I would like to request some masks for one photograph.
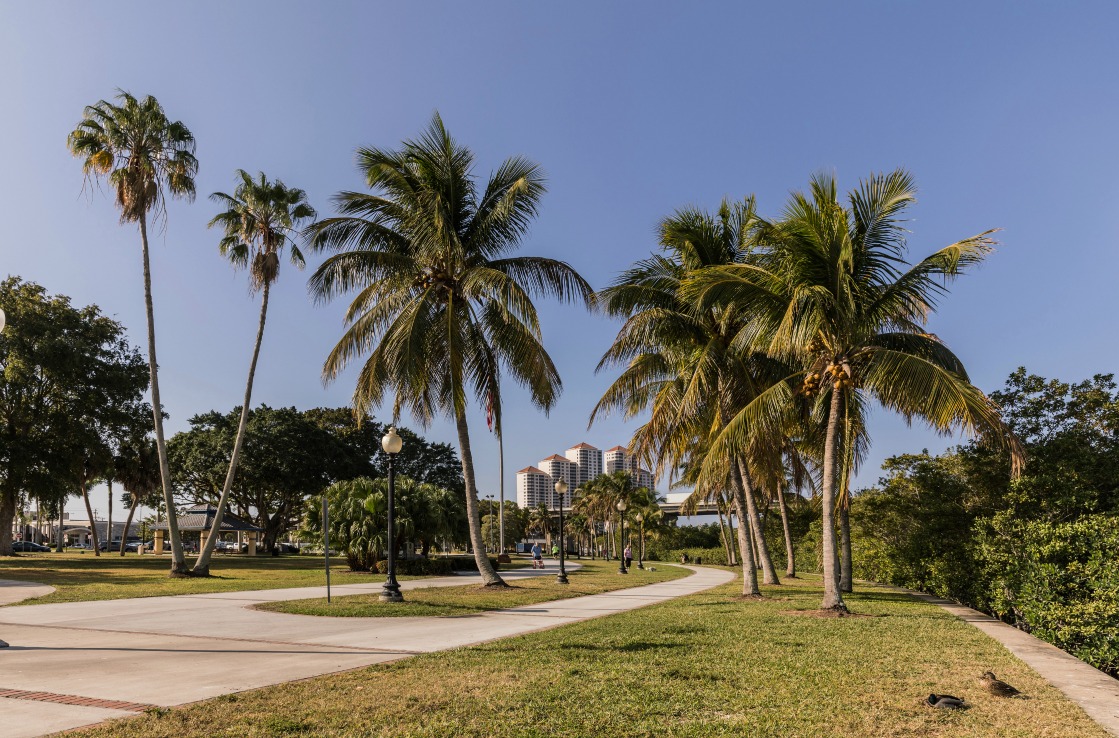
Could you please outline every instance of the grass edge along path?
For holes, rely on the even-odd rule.
[[[256,738],[279,736],[518,738],[522,736],[662,736],[696,738],[711,736],[878,736],[1104,738],[1108,735],[1074,704],[996,642],[940,608],[903,594],[867,585],[848,599],[853,611],[868,617],[827,619],[791,613],[818,608],[820,589],[816,580],[789,580],[783,587],[764,587],[768,600],[736,601],[741,584],[735,583],[633,611],[456,650],[426,654],[387,664],[226,696],[69,734],[75,738],[180,738],[184,736],[235,735]],[[986,693],[975,680],[987,668],[1021,689],[1028,699],[1001,699]],[[931,691],[964,697],[971,708],[962,711],[932,710],[921,702]]]
[[[324,586],[325,580],[322,557],[309,555],[261,556],[216,556],[211,563],[212,577],[168,578],[170,556],[142,555],[110,555],[40,553],[0,558],[0,579],[37,583],[55,587],[56,591],[48,595],[5,605],[14,606],[86,601],[203,594],[225,592]],[[343,557],[332,558],[331,576],[333,586],[384,582],[384,575],[349,571]],[[401,582],[422,577],[399,576]],[[499,571],[507,571],[504,564]]]
[[[678,579],[693,574],[690,570],[675,566],[657,565],[641,570],[634,568],[627,574],[619,574],[617,562],[581,560],[579,569],[568,572],[569,585],[557,584],[555,580],[559,565],[551,565],[541,576],[509,579],[507,588],[487,588],[472,584],[456,586],[425,587],[419,586],[406,589],[403,603],[381,603],[378,593],[351,594],[333,597],[330,604],[324,598],[289,600],[256,604],[253,609],[301,615],[343,617],[396,617],[459,616],[597,594]]]

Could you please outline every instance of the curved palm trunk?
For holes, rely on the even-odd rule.
[[[761,594],[758,583],[755,561],[747,527],[740,522],[745,518],[744,512],[745,504],[743,482],[737,465],[733,465],[731,470],[733,499],[740,523],[736,528],[738,537],[743,577],[743,596],[760,596]]]
[[[86,476],[83,472],[81,479],[81,487],[82,495],[90,524],[92,548],[95,556],[100,556],[99,537],[88,493],[88,481]]]
[[[164,502],[168,513],[168,531],[172,549],[171,576],[186,575],[187,571],[174,503],[163,425],[161,400],[159,391],[154,322],[154,312],[152,295],[148,237],[146,227],[146,214],[142,213],[139,221],[142,240],[142,248],[146,314],[147,324],[150,385],[157,449]]]
[[[126,524],[122,538],[119,553],[121,557],[124,557],[126,552],[125,546],[128,535],[135,511],[138,506],[138,501],[136,495],[132,494],[132,500],[126,520]],[[142,538],[140,543],[143,543]]]
[[[229,494],[236,475],[250,410],[252,390],[265,326],[269,299],[270,283],[265,281],[262,293],[261,309],[257,333],[250,365],[242,409],[229,466],[217,507],[217,511],[205,545],[200,552],[192,570],[193,576],[209,576],[210,561],[220,535],[220,530],[228,504]]]
[[[111,546],[113,526],[112,525],[112,504],[113,500],[112,487],[112,479],[111,475],[107,480],[108,497],[107,520],[107,530],[106,534],[107,542],[107,546],[106,551],[109,552]],[[124,545],[125,536],[122,536],[122,545]]]
[[[752,481],[748,471],[740,459],[738,463],[743,484],[744,498],[749,518],[749,523],[756,547],[759,562],[763,571],[763,583],[770,585],[779,585],[780,581],[776,572],[764,534],[757,510]],[[740,513],[739,520],[741,525],[743,517]]]
[[[824,594],[822,609],[847,612],[847,608],[842,598],[838,585],[836,533],[834,517],[835,503],[835,486],[839,472],[839,461],[837,453],[839,430],[842,406],[841,392],[833,389],[830,405],[828,423],[826,431],[823,466],[822,501],[822,555]]]
[[[849,513],[849,503],[845,501],[840,507],[839,513],[840,533],[840,591],[844,593],[853,592],[852,558]]]
[[[723,508],[724,504],[718,495],[715,500],[719,523],[721,539],[723,543],[728,565],[734,566],[737,563],[734,556],[734,552],[729,541],[724,518]]]
[[[508,586],[493,568],[485,551],[485,544],[482,536],[480,514],[480,505],[477,495],[476,483],[467,423],[464,412],[456,412],[456,424],[459,440],[464,479],[470,543],[472,547],[478,569],[483,581],[483,586]]]
[[[777,495],[780,515],[782,523],[787,560],[786,573],[786,577],[792,578],[796,578],[795,552],[792,540],[784,489],[782,485],[778,484]]]

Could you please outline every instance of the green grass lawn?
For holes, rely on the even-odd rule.
[[[869,617],[826,619],[789,613],[817,608],[822,594],[814,581],[790,580],[790,585],[764,588],[769,600],[739,601],[740,583],[635,611],[490,643],[218,698],[73,734],[87,738],[146,738],[225,735],[258,738],[285,736],[511,738],[558,736],[606,738],[744,736],[755,737],[878,736],[1106,738],[1106,734],[1079,709],[990,638],[936,607],[887,590],[864,588],[848,600],[855,611]],[[981,690],[975,679],[986,668],[1020,688],[1030,699],[998,699]],[[962,712],[936,711],[921,705],[929,691],[964,696],[973,707]]]
[[[691,573],[687,570],[676,567],[655,565],[656,571],[632,569],[631,573],[624,575],[618,573],[618,562],[582,560],[583,568],[569,573],[569,585],[562,587],[556,585],[557,563],[549,561],[546,576],[516,580],[507,589],[486,589],[473,584],[457,587],[432,587],[404,591],[405,603],[380,603],[377,594],[349,595],[335,598],[328,604],[325,598],[318,599],[285,601],[256,605],[258,609],[304,615],[355,617],[414,616],[455,616],[593,594],[679,578]]]
[[[97,557],[88,553],[26,553],[11,557],[0,557],[0,578],[36,582],[56,587],[57,591],[45,597],[28,600],[16,604],[34,604],[250,590],[324,585],[323,558],[309,555],[265,556],[257,557],[217,555],[213,558],[210,578],[169,578],[170,556],[128,554],[123,558],[116,554]],[[333,585],[383,581],[384,576],[349,571],[343,558],[332,559],[331,575]]]

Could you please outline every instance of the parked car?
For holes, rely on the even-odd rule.
[[[49,547],[30,541],[12,541],[12,551],[29,552],[48,552],[51,550]]]

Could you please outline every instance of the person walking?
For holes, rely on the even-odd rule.
[[[531,550],[533,561],[533,569],[541,569],[545,568],[543,559],[542,558],[542,548],[539,542],[535,542],[532,547]]]
[[[632,550],[631,546],[627,544],[624,550],[623,554],[625,566],[627,569],[631,567],[632,563]]]

